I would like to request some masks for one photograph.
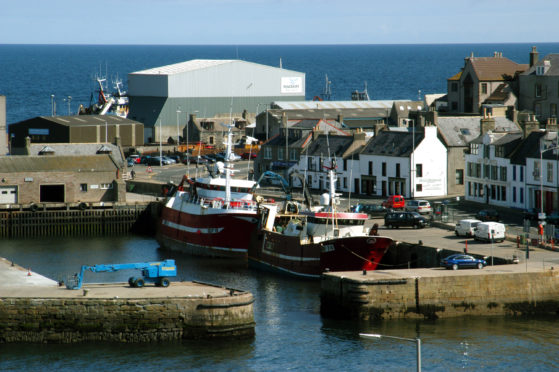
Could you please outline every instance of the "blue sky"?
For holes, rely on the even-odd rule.
[[[239,44],[363,44],[553,42],[559,41],[559,0],[469,0],[465,1],[445,0],[402,0],[397,2],[368,0],[145,0],[0,0],[0,44]]]

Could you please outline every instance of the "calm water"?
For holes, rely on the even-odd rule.
[[[485,370],[532,371],[553,371],[559,369],[559,326],[555,318],[520,319],[504,318],[462,319],[432,321],[392,321],[364,323],[324,319],[320,316],[319,283],[290,279],[247,269],[244,265],[233,265],[227,260],[193,258],[175,253],[159,251],[157,242],[147,237],[118,238],[2,241],[0,245],[0,255],[51,278],[62,279],[76,271],[83,264],[136,262],[175,258],[181,280],[199,280],[251,291],[255,297],[256,335],[253,339],[233,342],[207,341],[125,345],[104,344],[64,345],[0,345],[0,370],[17,370],[38,371],[115,370],[274,371],[332,370],[363,371],[409,371],[415,368],[416,355],[414,343],[388,340],[375,341],[359,339],[358,332],[370,332],[411,338],[422,337],[422,362],[425,371]],[[126,270],[114,273],[86,273],[86,282],[126,281],[131,272]]]
[[[362,90],[366,81],[371,99],[417,99],[419,90],[423,93],[446,93],[446,79],[457,73],[463,65],[463,59],[472,52],[477,56],[492,56],[494,51],[502,51],[504,56],[520,63],[527,63],[532,44],[466,44],[444,45],[370,45],[322,46],[109,46],[43,45],[0,45],[0,94],[7,96],[7,122],[11,123],[51,113],[51,94],[55,95],[58,115],[68,114],[68,101],[63,100],[71,96],[70,111],[75,113],[80,103],[87,106],[95,86],[92,78],[99,73],[112,77],[119,76],[126,85],[128,73],[144,69],[195,59],[239,59],[278,67],[281,59],[284,68],[306,73],[306,95],[309,100],[323,91],[326,73],[331,82],[332,100],[348,100],[354,89]],[[539,56],[559,51],[559,43],[538,43]]]
[[[0,345],[0,370],[52,371],[103,370],[109,371],[124,370],[274,371],[293,370],[414,371],[416,357],[414,344],[387,340],[375,341],[359,339],[358,333],[363,331],[410,338],[421,337],[424,371],[484,370],[533,371],[553,371],[559,369],[559,325],[555,318],[520,319],[496,318],[444,320],[432,322],[398,321],[366,323],[332,321],[320,317],[319,283],[294,280],[253,271],[227,261],[192,258],[159,251],[157,243],[150,238],[99,239],[21,240],[0,242],[0,255],[51,278],[59,280],[76,271],[84,264],[139,262],[169,258],[177,259],[180,279],[204,281],[250,291],[255,295],[256,337],[250,340],[230,342],[189,342],[136,345],[89,344],[81,345]],[[75,113],[79,103],[88,104],[93,87],[92,78],[99,71],[126,79],[128,72],[198,58],[235,58],[277,66],[281,57],[284,68],[305,72],[308,100],[322,92],[325,73],[332,82],[332,99],[349,99],[352,90],[363,88],[365,80],[372,99],[416,99],[419,93],[445,93],[447,78],[459,71],[467,55],[490,56],[495,50],[518,63],[527,63],[531,44],[475,45],[454,45],[266,46],[67,46],[0,45],[0,95],[7,95],[7,122],[11,123],[51,113],[51,94],[55,95],[58,114],[68,114],[66,96],[72,96],[70,110]],[[127,281],[129,271],[107,274],[88,274],[86,281]],[[541,55],[559,51],[559,43],[537,45]]]

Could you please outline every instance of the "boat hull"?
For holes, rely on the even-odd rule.
[[[254,236],[248,253],[249,265],[303,278],[320,278],[323,272],[375,270],[389,247],[394,244],[393,240],[387,237],[373,236],[358,236],[338,238],[323,241],[319,243],[303,242],[296,236],[287,236],[280,233],[269,231],[262,231]]]
[[[168,207],[164,207],[161,214],[157,239],[162,248],[199,256],[220,257],[242,259],[246,260],[250,238],[257,226],[257,221],[255,213],[223,211],[223,213],[197,214],[180,211]]]

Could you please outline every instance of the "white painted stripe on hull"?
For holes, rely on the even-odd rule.
[[[199,248],[208,249],[227,252],[246,253],[248,249],[240,248],[231,248],[223,247],[211,246],[207,246],[196,244],[194,243],[181,241],[167,237],[165,237],[165,238],[173,241],[178,243],[180,245],[184,244],[188,246],[188,245]]]
[[[214,234],[219,233],[225,228],[219,227],[221,228],[204,228],[192,227],[179,224],[166,220],[162,220],[162,224],[171,228],[191,233]]]

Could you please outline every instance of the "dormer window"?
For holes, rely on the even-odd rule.
[[[537,66],[536,69],[536,75],[541,76],[545,74],[545,70],[544,66]]]

